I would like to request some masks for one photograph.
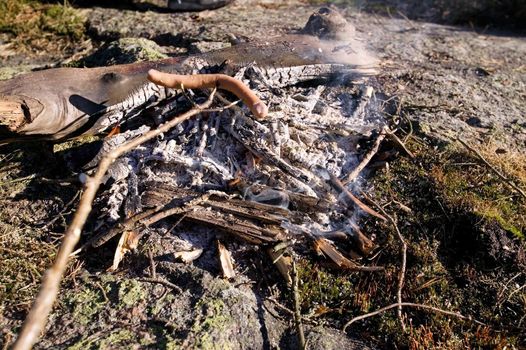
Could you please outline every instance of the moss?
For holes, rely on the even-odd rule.
[[[523,239],[525,238],[524,231],[524,229],[521,229],[516,226],[499,215],[499,213],[495,213],[490,211],[487,211],[483,213],[480,213],[480,215],[489,219],[493,219],[494,220],[505,230],[511,233],[518,238]]]
[[[103,309],[106,304],[103,291],[98,286],[87,283],[79,290],[72,291],[65,297],[65,304],[72,309],[73,319],[80,324],[85,326],[92,322],[95,316]]]
[[[150,306],[150,314],[153,315],[158,315],[166,306],[166,305],[170,304],[175,300],[175,296],[174,295],[170,293],[166,293],[162,298],[156,300],[153,305]]]
[[[340,274],[330,271],[307,260],[302,260],[298,262],[298,277],[301,282],[299,288],[302,309],[306,312],[316,312],[317,309],[324,308],[331,308],[340,304],[342,299],[354,300],[361,305],[364,311],[368,310],[368,298],[366,294],[356,294],[354,287],[348,274],[344,273]]]
[[[42,50],[46,50],[50,46],[56,45],[57,38],[66,38],[69,40],[77,41],[83,38],[85,30],[85,18],[79,11],[71,7],[67,1],[61,2],[57,4],[42,3],[38,1],[28,0],[5,0],[0,3],[0,32],[8,33],[14,36],[12,43],[14,48],[23,51],[31,49]]]
[[[37,238],[32,231],[9,224],[10,219],[8,219],[3,215],[10,215],[2,209],[2,214],[0,214],[0,256],[1,254],[0,264],[0,308],[17,305],[14,309],[18,309],[25,306],[29,305],[36,293],[41,276],[41,271],[51,264],[56,251],[53,245],[44,243]],[[19,217],[25,214],[18,211]]]
[[[43,31],[48,31],[56,35],[67,36],[77,40],[83,37],[85,27],[84,22],[85,22],[84,18],[76,10],[69,6],[67,0],[61,5],[52,5],[43,8],[43,12],[41,20],[41,26]]]
[[[131,279],[129,280],[124,280],[119,283],[118,290],[118,297],[121,307],[128,307],[132,306],[145,299],[147,293],[143,289],[140,283],[135,280]]]
[[[125,64],[143,61],[157,60],[169,57],[162,52],[162,48],[153,41],[143,38],[122,38],[120,39],[109,43],[90,55],[78,61],[72,63],[70,66],[77,67],[88,67],[109,66],[119,64]]]
[[[455,149],[449,149],[442,157],[444,163],[434,165],[430,173],[438,191],[446,204],[451,206],[468,210],[486,220],[493,220],[503,228],[517,237],[523,239],[526,228],[526,201],[522,198],[502,180],[471,154]],[[511,155],[507,157],[499,157],[489,149],[482,150],[485,158],[498,168],[506,170],[506,174],[516,183],[524,188],[526,184],[526,157]]]
[[[69,350],[97,349],[107,349],[114,348],[128,344],[132,343],[136,343],[136,334],[129,330],[125,329],[121,329],[111,332],[107,333],[106,332],[102,338],[98,337],[88,336],[83,338],[67,348]]]
[[[123,329],[111,333],[105,338],[101,340],[99,348],[102,349],[114,348],[120,344],[126,343],[136,339],[136,334],[129,330]]]

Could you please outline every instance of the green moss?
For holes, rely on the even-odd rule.
[[[119,302],[121,303],[121,307],[123,306],[128,307],[132,306],[145,299],[146,293],[142,288],[141,284],[137,280],[132,279],[128,280],[120,281],[118,288],[118,294]]]
[[[44,7],[41,19],[41,29],[60,36],[68,36],[74,39],[79,39],[83,36],[85,28],[85,19],[80,15],[78,11],[69,6],[68,2],[66,1],[60,5],[51,5],[48,7]]]
[[[0,218],[0,264],[0,309],[7,306],[20,305],[14,309],[29,304],[36,293],[41,276],[41,271],[51,264],[56,251],[54,246],[40,241],[31,230],[23,229],[13,225],[7,224],[8,220],[1,213]],[[22,216],[25,214],[18,211],[18,215]]]
[[[492,214],[487,212],[481,215],[488,217],[486,218],[491,218],[497,221],[501,227],[511,233],[518,238],[523,239],[525,238],[523,231],[497,214]]]
[[[21,66],[7,67],[0,67],[0,80],[5,80],[10,79],[18,75],[29,72],[35,67],[31,65],[19,65]]]
[[[71,7],[67,1],[56,4],[42,3],[38,1],[28,0],[5,0],[0,2],[0,32],[12,34],[14,37],[12,41],[15,48],[20,49],[28,49],[32,46],[38,48],[45,48],[49,45],[54,43],[57,38],[67,38],[73,40],[79,40],[84,36],[86,19],[79,11]]]
[[[301,282],[299,286],[300,297],[302,309],[306,310],[307,313],[319,307],[334,307],[341,303],[342,299],[354,300],[355,297],[367,299],[367,295],[359,296],[355,293],[354,286],[348,274],[345,273],[339,274],[316,265],[307,260],[302,260],[298,262],[298,277]],[[363,305],[368,304],[368,300],[362,300],[359,302]]]
[[[136,339],[136,334],[129,330],[122,329],[111,333],[110,332],[109,336],[101,340],[99,347],[101,349],[105,349],[114,348],[121,344],[132,341]]]
[[[101,350],[121,347],[128,344],[137,343],[136,334],[129,330],[125,329],[122,329],[107,333],[102,333],[104,334],[103,338],[90,336],[84,337],[80,340],[66,349],[70,350],[99,349]]]
[[[483,220],[493,220],[500,225],[502,229],[506,230],[522,240],[526,229],[526,205],[508,185],[494,174],[474,156],[465,152],[453,149],[443,155],[443,163],[439,165],[434,165],[431,174],[437,190],[445,203],[450,206],[461,208],[479,216]],[[497,167],[513,167],[502,160],[494,156],[492,160]],[[519,176],[513,180],[520,184],[524,184],[524,179]],[[519,168],[524,165],[516,164]]]
[[[166,293],[162,298],[155,300],[154,304],[150,306],[150,314],[152,315],[156,315],[160,313],[166,305],[170,304],[175,300],[175,296],[174,295],[170,293]]]
[[[87,284],[80,290],[73,291],[66,297],[65,302],[72,310],[74,320],[82,325],[87,325],[93,321],[94,316],[98,314],[103,308],[105,304],[104,296],[101,290],[94,286]]]
[[[73,67],[88,67],[109,66],[119,64],[125,64],[143,61],[151,61],[169,57],[162,52],[162,48],[153,41],[143,38],[122,38],[120,39],[109,43],[90,55],[70,64]]]

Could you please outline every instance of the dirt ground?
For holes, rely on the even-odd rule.
[[[526,190],[526,40],[516,32],[490,28],[446,25],[408,18],[403,12],[374,11],[336,1],[338,8],[381,60],[381,71],[374,82],[375,92],[389,97],[396,107],[387,117],[416,158],[392,154],[368,177],[363,190],[395,218],[408,246],[403,300],[454,311],[484,324],[410,307],[403,308],[407,329],[403,332],[394,310],[354,323],[343,333],[342,326],[354,317],[396,302],[401,247],[392,226],[368,218],[361,222],[364,231],[375,236],[381,250],[371,261],[387,269],[381,273],[347,272],[329,266],[324,259],[305,252],[299,260],[300,298],[309,349],[420,348],[526,348],[526,330],[526,200],[509,182]],[[297,348],[296,330],[293,324],[291,293],[263,250],[226,239],[237,264],[238,277],[230,281],[222,279],[216,261],[215,236],[205,229],[182,223],[177,232],[182,235],[192,232],[205,250],[204,257],[191,264],[175,263],[168,253],[179,250],[181,241],[158,234],[173,227],[174,222],[166,222],[141,243],[138,250],[126,258],[117,272],[108,273],[116,243],[80,255],[71,262],[57,302],[37,348],[107,349],[116,348],[191,348],[222,349]],[[85,33],[77,39],[50,40],[56,45],[17,43],[17,37],[5,31],[0,38],[0,78],[5,79],[32,69],[65,65],[105,65],[126,62],[131,53],[134,60],[206,51],[229,46],[229,34],[249,38],[269,37],[299,30],[319,5],[303,1],[239,0],[223,9],[198,13],[171,13],[157,10],[139,11],[126,7],[80,7],[75,9],[85,21]],[[68,150],[90,146],[85,142],[68,142],[60,144],[38,143],[0,147],[0,341],[6,349],[15,338],[36,293],[45,268],[50,265],[82,190],[67,160]],[[157,265],[156,273],[179,288],[148,282],[151,253]],[[461,138],[508,179],[503,180],[473,152],[456,140]],[[96,221],[96,212],[86,230],[88,237]],[[380,153],[388,153],[394,146],[387,142]]]

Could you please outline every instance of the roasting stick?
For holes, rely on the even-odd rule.
[[[85,223],[92,208],[92,204],[104,176],[109,167],[118,157],[160,134],[168,131],[178,124],[206,110],[212,103],[215,93],[215,89],[210,95],[207,101],[161,125],[156,129],[151,130],[142,135],[127,142],[105,155],[100,162],[94,175],[89,177],[86,181],[84,190],[75,214],[63,237],[61,245],[53,264],[45,273],[40,290],[26,318],[22,328],[12,348],[14,350],[21,350],[30,349],[38,338],[44,327],[50,312],[58,294],[61,281],[71,254],[79,240]]]

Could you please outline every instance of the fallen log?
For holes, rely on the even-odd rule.
[[[61,68],[38,71],[18,76],[10,80],[0,82],[0,144],[23,140],[57,140],[87,134],[98,134],[136,115],[141,111],[174,95],[177,91],[158,86],[148,81],[147,74],[150,69],[179,74],[204,73],[242,75],[248,67],[266,79],[274,87],[281,87],[320,78],[344,74],[350,77],[361,77],[375,74],[376,59],[367,53],[362,43],[354,39],[353,32],[343,17],[329,9],[320,9],[309,21],[301,34],[294,34],[241,44],[225,49],[193,56],[169,58],[163,60],[95,68]],[[265,110],[260,106],[250,106],[256,112]],[[331,31],[344,31],[338,34],[331,34]]]

